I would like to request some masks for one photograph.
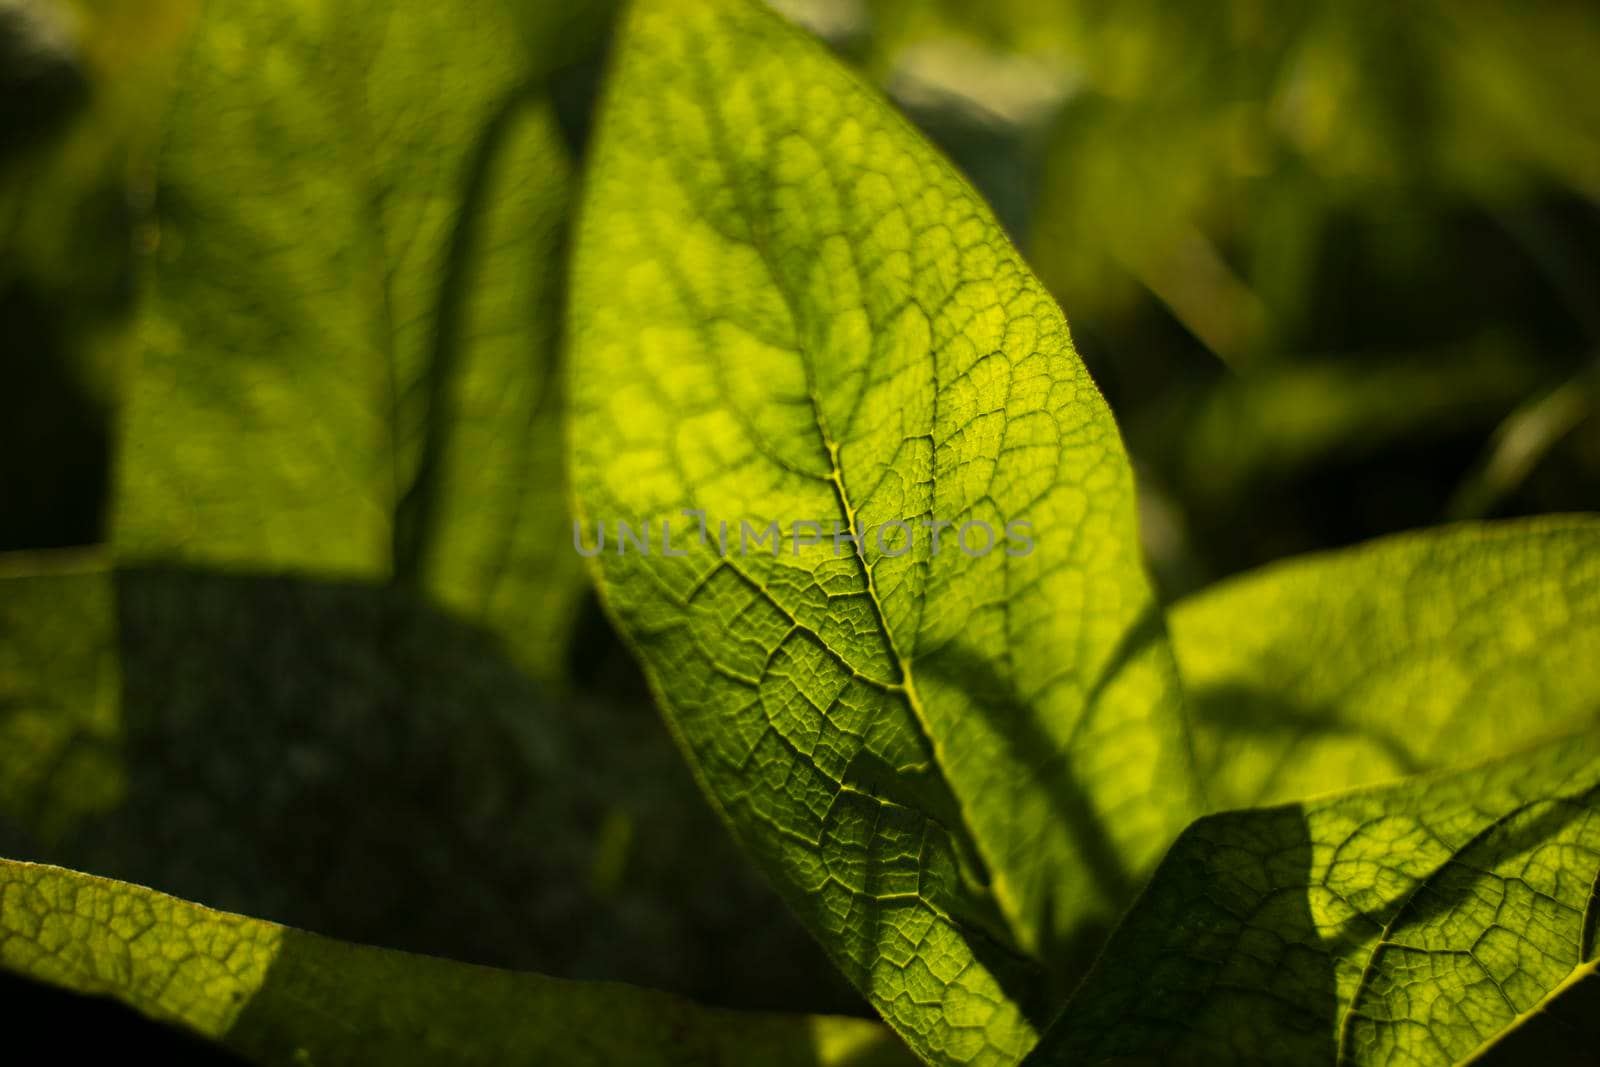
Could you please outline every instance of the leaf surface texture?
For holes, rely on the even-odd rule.
[[[1193,811],[1191,773],[1170,652],[1138,555],[1131,472],[1112,417],[1074,352],[1063,316],[966,183],[877,97],[803,34],[752,3],[637,3],[623,27],[597,129],[577,235],[571,305],[572,470],[586,549],[602,524],[613,536],[594,562],[612,612],[632,641],[703,782],[746,844],[849,975],[918,1051],[938,1062],[1013,1062],[1033,1039],[1021,1008],[1018,951],[1064,971],[1086,930],[1111,918],[1138,876]],[[618,541],[617,522],[651,528],[652,552]],[[1028,521],[1036,547],[998,543],[1014,520]],[[820,544],[795,544],[795,523],[817,523]],[[927,521],[951,522],[934,553]],[[754,539],[777,522],[778,551]],[[675,523],[673,553],[662,544],[662,522]],[[858,544],[834,540],[835,531],[866,531]]]

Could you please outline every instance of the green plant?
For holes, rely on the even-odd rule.
[[[132,332],[106,547],[9,561],[0,576],[0,808],[29,854],[72,853],[86,868],[157,880],[151,857],[118,851],[129,825],[171,819],[170,848],[286,816],[272,801],[329,778],[324,750],[356,755],[336,768],[377,784],[396,753],[437,756],[401,810],[372,809],[402,854],[443,807],[446,860],[412,875],[448,895],[462,865],[558,845],[557,812],[515,802],[526,752],[576,809],[656,765],[630,750],[628,719],[553,749],[522,720],[543,701],[605,715],[567,676],[586,589],[596,588],[706,798],[829,959],[889,1026],[831,1015],[738,1014],[627,986],[514,973],[339,942],[56,866],[0,861],[0,966],[34,980],[118,1000],[260,1063],[891,1063],[1265,1062],[1431,1063],[1585,1056],[1600,909],[1600,516],[1454,525],[1277,564],[1164,608],[1144,571],[1131,460],[1054,302],[967,182],[870,87],[802,31],[747,0],[636,0],[621,18],[580,180],[542,81],[549,45],[528,54],[501,3],[240,3],[198,15],[163,124],[147,285]],[[181,725],[218,709],[318,743],[271,767]],[[461,892],[413,926],[510,906]],[[694,869],[702,842],[691,830],[664,862]],[[592,867],[604,892],[621,879],[608,844]],[[626,838],[630,816],[612,807],[604,842]],[[567,785],[607,759],[627,774]]]

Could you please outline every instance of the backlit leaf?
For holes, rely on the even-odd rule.
[[[1585,1063],[1561,1032],[1583,1016],[1579,1003],[1592,1004],[1600,849],[1600,735],[1589,733],[1473,769],[1289,806],[1211,816],[1196,822],[1175,844],[1092,973],[1029,1061],[1034,1064],[1170,1063],[1451,1065],[1505,1048],[1568,1048],[1568,1058],[1519,1061]]]
[[[568,168],[549,107],[529,91],[514,22],[498,0],[452,4],[252,3],[208,4],[179,78],[158,175],[159,236],[150,303],[125,412],[114,534],[120,559],[400,581],[424,587],[469,617],[495,626],[534,674],[554,675],[582,581],[563,545],[565,493],[558,463],[560,405],[553,366],[559,250]]]
[[[1223,808],[1271,803],[1480,759],[1570,730],[1600,717],[1600,518],[1572,516],[1456,526],[1396,536],[1351,549],[1287,561],[1216,587],[1177,605],[1170,615],[1174,644],[1188,688],[1197,757],[1212,800]]]
[[[586,552],[603,526],[610,537],[595,563],[613,614],[632,641],[701,778],[740,836],[849,975],[919,1052],[939,1062],[1013,1062],[1031,1042],[1016,951],[1044,960],[1062,976],[1194,806],[1171,654],[1138,555],[1131,472],[1110,414],[1073,350],[1064,319],[968,186],[904,122],[801,32],[744,0],[693,4],[646,0],[625,21],[599,120],[577,238],[571,306],[572,468]],[[935,552],[929,522],[949,523]],[[755,541],[776,523],[778,543]]]

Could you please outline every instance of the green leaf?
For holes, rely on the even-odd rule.
[[[159,235],[151,298],[125,414],[114,532],[119,558],[396,581],[425,588],[454,609],[497,628],[534,674],[554,676],[581,587],[581,572],[565,551],[555,344],[559,253],[569,171],[549,106],[529,93],[514,21],[498,0],[451,5],[250,2],[207,5],[179,79],[158,174]]]
[[[565,1064],[678,1064],[889,1065],[909,1060],[880,1026],[862,1020],[748,1014],[702,1008],[670,996],[619,984],[582,983],[479,967],[335,941],[287,927],[205,908],[141,887],[47,866],[0,860],[0,967],[75,992],[111,996],[156,1020],[183,1027],[264,1065],[483,1064],[554,1062]]]
[[[1600,712],[1600,517],[1574,516],[1463,525],[1391,537],[1358,547],[1284,562],[1227,583],[1178,604],[1169,615],[1174,644],[1188,689],[1197,756],[1210,796],[1221,807],[1242,807],[1291,799],[1489,757],[1575,728]]]
[[[1600,735],[1591,732],[1476,768],[1290,806],[1209,816],[1192,825],[1173,847],[1088,978],[1029,1062],[1039,1064],[1160,1063],[1455,1064],[1506,1047],[1561,1047],[1562,1019],[1572,1018],[1575,995],[1592,1004],[1600,873]]]
[[[704,783],[744,842],[853,980],[923,1055],[941,1062],[1011,1062],[1032,1042],[1013,948],[1065,966],[1194,809],[1173,661],[1138,554],[1131,472],[1111,416],[1072,348],[1065,321],[969,187],[905,123],[802,33],[756,5],[732,0],[690,6],[647,0],[634,6],[621,32],[585,186],[570,301],[573,476],[586,552],[602,524],[611,539],[594,563],[612,614],[630,639]],[[651,530],[653,552],[619,542],[617,523]],[[795,545],[794,523],[820,523],[821,544]],[[963,552],[957,530],[977,520],[995,531],[992,552],[975,526]],[[1003,533],[1014,522],[1028,522],[1033,551]],[[834,527],[866,529],[860,545],[834,540]],[[930,521],[954,523],[933,551]],[[775,522],[782,544],[753,540]]]

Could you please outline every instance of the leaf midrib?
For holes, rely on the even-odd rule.
[[[705,83],[707,72],[702,64],[693,64],[716,160],[749,226],[750,243],[771,285],[783,301],[794,332],[793,348],[804,372],[813,421],[829,459],[828,480],[852,533],[856,532],[856,512],[843,481],[839,443],[832,434],[821,406],[812,359],[801,339],[804,317],[795,296],[780,276],[758,221],[764,216],[749,204],[745,188],[734,173],[727,129],[716,103],[715,88]],[[962,850],[981,866],[978,876],[996,897],[1009,928],[1007,933],[1014,944],[1026,944],[1016,929],[1020,911],[992,876],[992,865],[966,802],[945,776],[946,753],[930,723],[926,709],[916,689],[911,663],[899,650],[874,581],[873,572],[858,541],[852,540],[853,554],[866,583],[866,593],[888,652],[900,669],[900,682],[886,687],[905,698],[923,742],[953,802],[961,824],[947,832],[959,831],[967,846]],[[751,93],[759,107],[760,93]]]

